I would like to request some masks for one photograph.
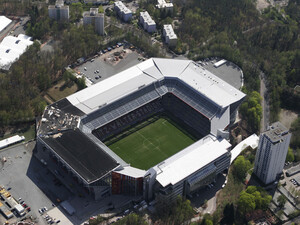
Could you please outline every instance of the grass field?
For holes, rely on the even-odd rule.
[[[177,125],[172,120],[161,117],[152,123],[121,139],[108,146],[111,149],[125,161],[130,164],[134,167],[146,170],[157,164],[195,142],[196,140],[190,135],[185,131],[179,129]]]

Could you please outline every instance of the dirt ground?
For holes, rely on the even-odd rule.
[[[290,129],[292,122],[296,120],[298,116],[298,114],[294,112],[289,110],[281,109],[281,111],[279,117],[280,122],[289,129]]]
[[[270,4],[267,0],[257,0],[257,5],[256,6],[257,10],[261,11],[268,7]]]

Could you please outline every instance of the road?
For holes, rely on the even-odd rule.
[[[261,127],[260,131],[262,132],[266,130],[269,124],[269,111],[268,98],[268,94],[266,86],[266,78],[265,74],[261,71],[260,72],[260,94],[262,98],[261,104],[262,106],[262,112]]]

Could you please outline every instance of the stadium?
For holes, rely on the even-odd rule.
[[[82,187],[97,200],[111,194],[141,195],[147,200],[151,200],[159,196],[170,200],[178,195],[187,195],[212,182],[216,175],[225,171],[230,165],[231,158],[228,128],[235,120],[238,107],[246,95],[191,60],[183,60],[152,58],[141,63],[57,102],[47,107],[38,126],[37,139],[37,151],[36,155],[46,161],[51,160],[56,163],[63,173],[67,173]]]

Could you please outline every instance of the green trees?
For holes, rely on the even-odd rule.
[[[247,172],[250,169],[251,165],[250,161],[245,159],[244,156],[239,156],[235,159],[233,167],[233,173],[234,177],[241,181],[242,181],[246,178]]]
[[[285,196],[283,195],[279,195],[277,199],[277,201],[279,208],[283,208],[287,200]]]
[[[146,225],[148,224],[145,219],[141,216],[134,213],[132,214],[131,214],[127,216],[123,219],[115,223],[117,225]]]
[[[272,197],[266,193],[263,189],[255,186],[249,186],[246,190],[241,192],[240,195],[237,206],[239,212],[243,215],[244,215],[256,209],[259,209],[266,210],[272,199]]]
[[[288,150],[286,158],[286,162],[293,162],[295,158],[294,155],[293,150],[290,148],[288,148]]]
[[[260,104],[261,100],[261,97],[259,93],[255,91],[250,92],[252,93],[248,93],[246,101],[242,104],[240,108],[240,112],[243,118],[247,120],[248,125],[253,132],[258,132],[260,127],[260,123],[262,116],[262,108]]]

